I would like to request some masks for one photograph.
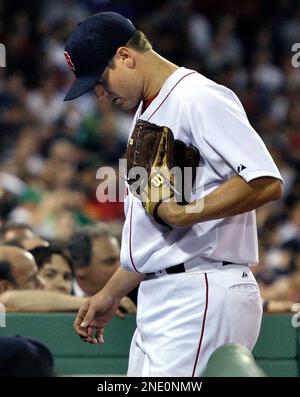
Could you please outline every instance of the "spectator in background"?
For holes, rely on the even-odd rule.
[[[76,295],[81,296],[93,295],[103,288],[106,283],[120,265],[120,249],[119,244],[116,238],[112,236],[107,225],[103,223],[97,223],[99,224],[83,227],[74,234],[70,240],[68,246],[74,266],[76,280],[74,286],[74,291]]]
[[[17,240],[21,239],[21,240],[34,237],[34,233],[32,228],[29,224],[23,223],[16,223],[12,222],[14,223],[8,223],[3,225],[0,230],[0,242],[2,243],[6,243],[12,240]]]
[[[37,274],[38,270],[32,255],[21,248],[9,246],[0,246],[0,294],[8,290],[15,289],[19,289],[23,290],[30,289],[36,289],[43,288],[43,285]]]
[[[52,244],[47,247],[38,247],[30,251],[33,255],[39,270],[38,275],[42,281],[44,285],[44,289],[50,291],[54,291],[63,293],[71,295],[72,291],[72,285],[74,272],[70,258],[66,254],[58,245]]]
[[[99,223],[98,224],[84,227],[74,234],[70,240],[68,246],[74,267],[75,272],[74,293],[78,296],[90,296],[96,294],[99,290],[103,288],[106,283],[120,265],[120,246],[116,237],[112,235],[107,224]],[[129,311],[133,309],[132,301],[126,298],[120,302],[127,307],[127,302]],[[136,289],[129,297],[136,303]]]
[[[32,228],[29,224],[25,223],[15,223],[13,222],[11,223],[4,224],[0,230],[0,242],[6,244],[18,246],[23,248],[26,250],[30,250],[41,246],[46,247],[50,244],[41,238],[36,234],[34,232]]]

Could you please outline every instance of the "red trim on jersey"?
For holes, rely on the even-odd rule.
[[[192,72],[191,72],[187,74],[178,80],[177,82],[172,88],[169,92],[164,99],[156,109],[150,116],[147,120],[148,122],[150,119],[157,111],[163,104],[171,93],[180,82],[186,77],[197,72],[194,71]]]
[[[208,305],[208,278],[207,273],[203,274],[205,275],[206,293],[206,297],[205,308],[203,317],[201,334],[198,346],[196,357],[193,369],[192,377],[195,377],[195,373],[197,365],[199,359],[202,342],[205,328],[206,317],[207,313]]]
[[[130,213],[130,219],[129,236],[129,248],[130,258],[132,265],[136,272],[140,273],[137,269],[134,263],[132,253],[132,223],[133,205],[133,200],[132,198]]]
[[[132,216],[133,210],[132,212],[133,206],[133,202],[132,200],[131,207],[129,233],[129,248],[130,258],[132,265],[136,272],[140,273],[134,264],[132,253]],[[160,104],[150,116],[147,120],[148,121],[157,111],[163,104],[177,85],[186,77],[197,72],[193,71],[189,73],[180,78],[177,82],[171,89],[163,100]],[[160,91],[152,97],[143,105],[143,109],[142,112],[144,112],[144,106],[148,107],[151,103],[158,95]],[[198,351],[197,356],[197,358],[199,353]]]
[[[159,90],[156,94],[151,97],[145,102],[143,102],[142,111],[142,113],[146,110],[153,101],[158,95],[160,91]]]

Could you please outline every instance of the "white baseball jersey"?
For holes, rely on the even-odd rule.
[[[197,72],[181,67],[174,72],[165,82],[159,93],[143,113],[141,103],[132,122],[132,131],[138,118],[158,125],[169,127],[173,132],[175,138],[196,146],[200,150],[201,161],[198,179],[194,187],[192,199],[206,196],[234,175],[239,175],[247,182],[259,177],[267,176],[281,179],[279,172],[263,142],[251,125],[238,98],[231,90],[212,81]],[[146,213],[140,201],[129,192],[125,200],[125,209],[126,219],[123,230],[121,254],[121,264],[126,270],[147,273],[154,272],[181,263],[193,263],[226,261],[241,264],[254,264],[258,262],[258,252],[255,210],[231,217],[198,223],[189,228],[176,228],[172,230],[158,224]]]

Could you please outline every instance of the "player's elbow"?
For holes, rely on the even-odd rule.
[[[281,180],[272,178],[268,187],[268,197],[269,201],[273,201],[278,200],[282,197],[283,189],[283,185]]]
[[[283,190],[282,182],[278,179],[273,177],[262,177],[254,180],[249,183],[252,188],[253,198],[259,206],[264,204],[268,202],[277,200],[281,198]]]

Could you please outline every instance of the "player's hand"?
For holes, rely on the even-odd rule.
[[[117,309],[116,315],[120,318],[125,318],[125,313],[131,314],[135,314],[137,309],[137,308],[134,302],[127,296],[126,296],[121,299],[118,310]]]
[[[76,317],[73,327],[75,331],[84,341],[95,344],[100,343],[104,343],[104,329],[107,324],[115,314],[118,308],[120,301],[114,299],[110,296],[99,292],[99,293],[88,299],[80,309]]]

